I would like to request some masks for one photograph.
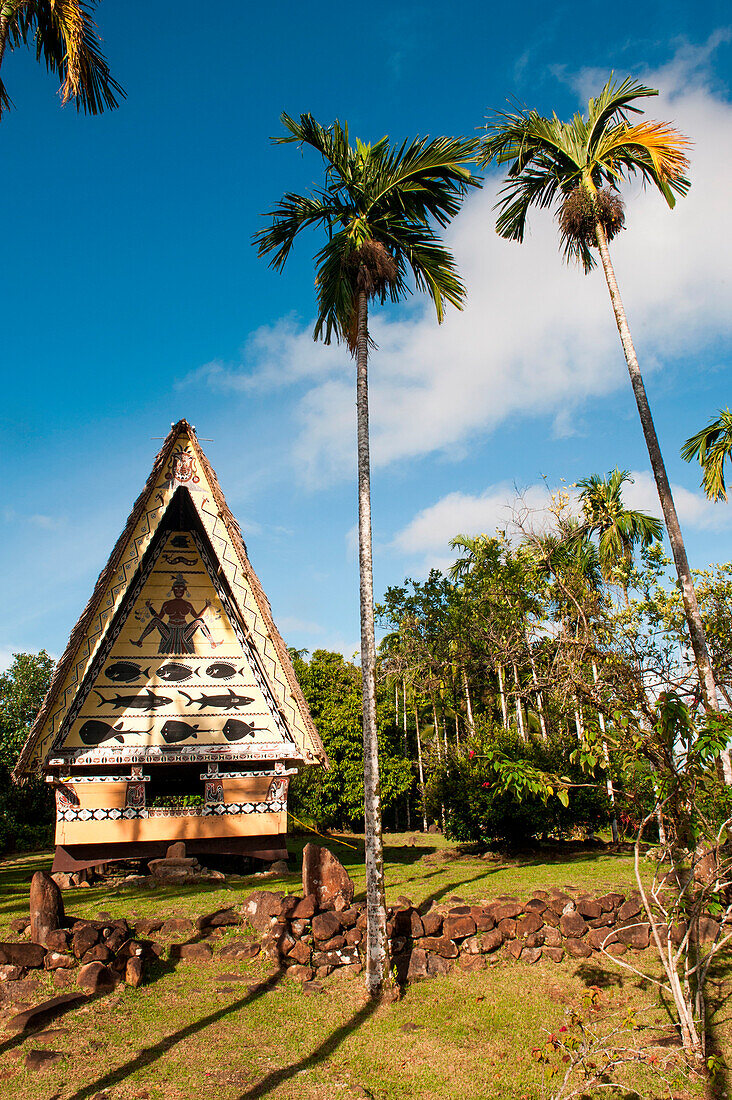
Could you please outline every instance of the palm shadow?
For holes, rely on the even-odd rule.
[[[378,1000],[369,1000],[353,1014],[351,1018],[334,1031],[312,1052],[298,1061],[270,1072],[266,1077],[239,1096],[236,1100],[255,1100],[268,1094],[299,1073],[319,1064],[332,1055],[345,1039],[368,1019],[376,1010],[379,1004]]]
[[[232,1013],[255,1001],[273,989],[283,978],[285,971],[276,971],[270,976],[249,989],[246,995],[164,1038],[158,1043],[139,1052],[136,1056],[68,1096],[66,1100],[87,1100],[99,1092],[103,1092],[122,1082],[130,1075],[151,1065],[179,1043]]]

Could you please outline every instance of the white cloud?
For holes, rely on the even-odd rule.
[[[8,523],[24,523],[44,530],[57,531],[65,527],[68,521],[66,516],[55,517],[40,513],[28,514],[22,514],[11,508],[6,508],[3,513],[4,520]]]
[[[371,417],[373,462],[377,466],[433,452],[457,454],[470,438],[490,431],[511,416],[552,415],[558,435],[572,434],[579,406],[629,383],[601,269],[589,276],[563,263],[559,253],[555,221],[548,212],[534,212],[524,245],[503,241],[494,233],[496,192],[501,180],[493,173],[482,192],[472,194],[447,235],[470,294],[463,313],[452,311],[441,328],[424,302],[417,299],[395,319],[388,309],[373,312],[372,333],[379,349],[371,359]],[[660,363],[693,348],[712,346],[732,334],[729,298],[732,282],[731,209],[728,198],[729,152],[732,145],[732,104],[713,87],[708,77],[709,58],[724,33],[701,47],[681,46],[668,66],[642,77],[665,94],[647,102],[649,116],[671,120],[694,139],[691,192],[670,212],[660,195],[635,184],[626,191],[628,229],[613,246],[617,272],[644,370],[658,369]],[[251,391],[297,386],[292,460],[299,477],[314,486],[352,475],[354,463],[354,383],[352,363],[345,349],[313,344],[310,328],[289,317],[277,325],[259,330],[245,347],[241,365],[210,364],[200,370],[214,387]],[[606,80],[606,74],[584,71],[571,78],[584,98]]]
[[[507,482],[490,486],[483,494],[475,495],[454,491],[421,511],[394,537],[392,547],[406,557],[423,556],[426,564],[444,568],[455,560],[446,551],[452,538],[459,534],[474,536],[480,534],[493,535],[496,531],[512,529],[517,508],[523,513],[529,513],[533,527],[543,523],[547,520],[550,491],[544,484],[535,484],[520,492]]]
[[[732,524],[732,509],[729,504],[721,502],[717,503],[712,502],[701,492],[691,491],[677,484],[672,484],[672,493],[682,528],[712,530],[728,529]],[[623,493],[624,500],[627,507],[645,511],[661,519],[662,513],[654,479],[650,471],[633,471],[634,484],[624,486]]]
[[[422,573],[433,567],[446,570],[456,558],[449,549],[449,542],[457,534],[472,536],[483,534],[493,535],[500,530],[507,530],[509,535],[517,530],[517,523],[534,530],[545,528],[551,521],[551,495],[561,489],[568,491],[571,508],[576,512],[577,492],[570,487],[534,484],[521,491],[505,482],[490,486],[482,493],[476,495],[459,492],[450,493],[418,513],[393,539],[391,547],[406,558],[418,561]],[[700,492],[694,492],[674,483],[672,490],[682,528],[697,529],[719,529],[732,526],[732,507],[725,504],[713,504]],[[650,471],[632,471],[633,484],[625,484],[622,496],[627,507],[645,511],[662,519],[662,514],[654,480]]]
[[[278,619],[277,625],[280,632],[284,637],[294,634],[301,634],[305,633],[317,635],[323,634],[324,628],[318,623],[298,618],[294,616],[283,616]]]

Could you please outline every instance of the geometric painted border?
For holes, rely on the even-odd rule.
[[[163,818],[199,817],[216,816],[238,816],[243,814],[284,812],[286,808],[286,801],[250,803],[230,803],[181,809],[176,808],[142,809],[129,807],[123,808],[81,808],[75,807],[57,810],[57,820],[66,822]]]

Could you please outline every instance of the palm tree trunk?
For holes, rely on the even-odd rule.
[[[583,718],[580,704],[577,696],[575,696],[574,705],[574,716],[575,720],[577,737],[579,741],[584,741],[584,731]]]
[[[497,670],[499,686],[499,691],[504,729],[508,730],[508,724],[507,707],[504,686],[503,667],[499,662],[497,665]]]
[[[619,844],[619,834],[614,786],[610,769],[610,761],[609,752],[606,740],[606,730],[605,717],[602,709],[598,708],[598,719],[602,736],[602,744],[603,756],[607,766],[606,775],[606,788],[613,814],[611,822],[612,838],[615,845]],[[596,663],[594,658],[592,662],[593,677],[595,685],[600,681]]]
[[[414,712],[417,743],[419,780],[422,804],[423,828],[423,832],[426,833],[428,829],[428,825],[426,813],[426,805],[425,786],[421,740],[417,708],[415,702]]]
[[[466,704],[466,711],[468,728],[470,736],[475,736],[475,727],[468,681],[467,674],[464,667],[462,670],[462,683]],[[457,738],[457,710],[456,712],[456,740]]]
[[[404,755],[408,760],[408,741],[406,684],[404,678],[402,683],[403,693],[403,704],[402,708],[403,726],[403,737]],[[407,830],[411,830],[411,821],[410,798],[411,790],[407,794],[406,814],[407,826]],[[410,773],[411,771],[411,761],[410,763]]]
[[[543,740],[547,741],[548,735],[543,703],[543,696],[541,691],[538,687],[538,680],[535,663],[527,627],[524,624],[524,635],[532,673],[532,680],[536,693],[538,714],[539,718],[541,735]]]
[[[440,728],[438,720],[435,698],[433,694],[432,698],[433,720],[434,724],[435,738],[437,749],[438,763],[441,762],[440,733]],[[441,803],[441,819],[442,829],[444,833],[446,818],[444,800]],[[445,763],[447,769],[447,746],[446,744]]]
[[[603,226],[598,218],[596,222],[596,234],[604,272],[642,426],[676,568],[693,652],[706,709],[719,711],[716,687],[703,626],[681,530],[668,478],[630,331],[615,275]],[[722,752],[722,764],[725,782],[732,786],[732,766],[729,751]]]
[[[524,723],[523,711],[521,702],[519,682],[516,663],[514,661],[513,666],[513,671],[515,690],[515,702],[518,727],[522,740],[526,741],[527,739]]]
[[[366,985],[369,996],[376,997],[387,987],[389,979],[387,924],[385,896],[376,706],[375,668],[376,658],[374,617],[370,474],[368,386],[368,301],[365,293],[360,291],[358,301],[357,369],[358,528],[359,540],[361,639],[361,659],[363,694],[364,791],[366,891],[367,907]]]

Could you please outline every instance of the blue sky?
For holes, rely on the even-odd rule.
[[[5,209],[0,287],[4,499],[0,514],[4,614],[0,634],[0,660],[20,649],[61,651],[171,423],[183,415],[195,424],[232,506],[287,642],[300,646],[357,649],[358,625],[352,364],[343,350],[312,344],[314,239],[303,239],[282,276],[260,262],[249,242],[265,212],[286,189],[303,190],[319,179],[317,158],[268,144],[282,112],[310,111],[324,123],[338,115],[363,139],[476,132],[488,110],[512,97],[567,116],[604,83],[610,69],[643,77],[663,91],[649,113],[674,120],[694,139],[692,192],[671,214],[659,198],[632,186],[627,193],[629,230],[615,248],[618,272],[694,565],[730,558],[731,515],[701,499],[696,471],[677,459],[680,443],[729,400],[731,252],[728,202],[732,121],[729,79],[732,47],[726,3],[619,3],[607,8],[529,3],[517,10],[469,2],[451,10],[431,3],[305,6],[285,3],[202,5],[104,0],[97,15],[113,71],[128,91],[120,110],[91,119],[59,107],[55,82],[24,52],[7,53],[1,71],[16,108],[0,121],[0,151]],[[619,465],[637,472],[633,503],[655,508],[648,462],[602,277],[564,268],[550,217],[534,217],[531,236],[522,247],[498,241],[491,227],[497,177],[489,177],[448,233],[471,295],[463,315],[452,312],[440,329],[420,300],[382,310],[373,327],[379,347],[372,364],[376,591],[447,560],[449,535],[501,525],[516,486],[540,510],[549,487]]]

